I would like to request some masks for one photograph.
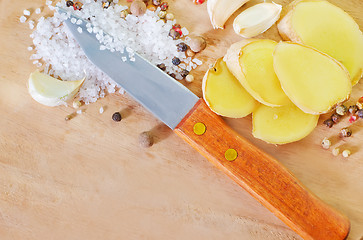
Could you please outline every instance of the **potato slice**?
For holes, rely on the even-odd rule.
[[[280,82],[274,71],[273,64],[273,53],[277,44],[275,41],[264,39],[265,40],[253,39],[248,40],[243,40],[232,45],[229,49],[224,59],[226,62],[228,67],[233,74],[240,82],[247,91],[258,101],[268,106],[274,107],[288,104],[290,101],[282,89]]]
[[[319,116],[305,113],[293,104],[292,103],[285,106],[272,108],[267,106],[262,105],[257,108],[253,113],[253,136],[269,143],[276,144],[284,144],[294,142],[300,140],[308,135],[313,131],[317,124]]]
[[[363,35],[358,25],[351,16],[336,6],[324,0],[296,0],[289,5],[278,24],[278,29],[283,39],[311,46],[327,54],[341,62],[348,70],[350,74],[353,86],[362,78],[363,68]]]
[[[221,58],[216,61],[215,65],[208,70],[203,79],[202,89],[203,91],[203,97],[210,109],[216,113],[222,116],[234,118],[240,118],[249,115],[258,106],[258,102],[247,92],[233,75],[229,71],[225,63],[222,58]]]
[[[275,49],[274,56],[274,69],[281,83],[283,90],[293,103],[306,113],[315,114],[321,114],[330,111],[333,107],[349,98],[352,88],[349,73],[343,65],[331,57],[312,48],[295,43],[280,42]]]

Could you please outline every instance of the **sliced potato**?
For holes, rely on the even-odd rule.
[[[225,63],[222,58],[221,58],[216,61],[215,65],[208,70],[203,79],[203,84],[202,88],[203,92],[203,97],[210,109],[216,113],[222,116],[234,118],[240,118],[248,115],[258,106],[258,102],[247,92],[233,75],[229,71]]]
[[[280,82],[274,71],[273,64],[273,54],[275,47],[277,44],[275,41],[264,39],[265,40],[253,39],[243,40],[232,45],[229,49],[224,59],[226,62],[228,67],[233,74],[240,82],[247,91],[259,102],[272,107],[285,105],[291,102],[282,89]]]
[[[352,88],[349,73],[343,65],[331,57],[312,48],[295,43],[280,42],[275,49],[274,56],[274,69],[281,83],[283,90],[293,103],[306,113],[315,114],[321,114],[330,111],[333,107],[349,98]]]
[[[292,103],[285,106],[272,108],[267,106],[261,105],[253,112],[253,136],[269,143],[276,144],[284,144],[294,142],[300,140],[308,135],[313,131],[317,124],[319,116],[305,113],[293,104]]]
[[[282,17],[278,24],[278,29],[284,40],[289,40],[311,46],[327,54],[341,62],[348,70],[350,74],[353,86],[362,78],[363,68],[363,35],[358,25],[350,15],[338,7],[324,0],[294,0],[284,12]]]

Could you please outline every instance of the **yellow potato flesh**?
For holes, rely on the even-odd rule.
[[[313,115],[305,113],[293,104],[290,104],[285,106],[279,107],[274,107],[274,108],[262,105],[256,109],[253,113],[253,136],[257,138],[273,144],[284,144],[294,142],[300,140],[308,135],[313,131],[317,124],[319,117],[318,115]]]
[[[282,42],[277,45],[274,54],[274,69],[281,83],[283,90],[293,103],[306,113],[317,114],[326,113],[337,104],[344,101],[349,98],[352,89],[350,78],[348,73],[344,66],[332,58],[313,49],[299,44]]]
[[[244,87],[255,99],[264,104],[270,106],[281,106],[290,103],[289,99],[281,88],[281,84],[274,71],[273,64],[273,53],[277,43],[271,40],[259,40],[246,45],[242,50],[242,53],[240,57],[240,64],[244,77],[240,81]]]
[[[342,63],[349,71],[353,86],[361,79],[363,68],[363,35],[354,19],[341,9],[333,5],[326,1],[315,1],[313,2],[305,1],[298,4],[293,11],[292,20],[292,26],[294,30],[304,44],[311,46],[329,55]]]
[[[207,72],[203,81],[203,95],[206,102],[211,109],[218,114],[224,116],[234,118],[238,118],[243,117],[248,115],[256,108],[258,104],[256,100],[245,90],[239,82],[229,71],[225,63],[222,59],[218,59],[214,67]]]

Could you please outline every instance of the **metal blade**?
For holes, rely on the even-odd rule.
[[[87,22],[82,19],[82,24],[78,25],[71,22],[70,18],[80,18],[73,16],[64,21],[72,34],[79,44],[90,61],[117,83],[129,94],[173,130],[185,116],[193,107],[199,99],[198,97],[180,83],[136,53],[134,57],[136,61],[131,61],[128,57],[128,53],[112,52],[108,50],[100,50],[100,44],[94,33],[88,33],[86,26]],[[122,61],[122,57],[127,57],[127,62]],[[66,13],[65,10],[57,9],[61,13]],[[78,32],[78,27],[82,28],[82,33]]]

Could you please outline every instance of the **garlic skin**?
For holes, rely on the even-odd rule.
[[[239,35],[245,38],[251,38],[256,36],[268,30],[279,18],[282,10],[282,6],[273,2],[271,3],[261,3],[253,6],[247,9],[237,16],[234,21],[233,24],[234,31]]]
[[[225,22],[226,22],[233,13],[250,0],[208,0],[207,3],[207,8],[208,14],[210,18],[211,23],[214,29],[224,29]]]

